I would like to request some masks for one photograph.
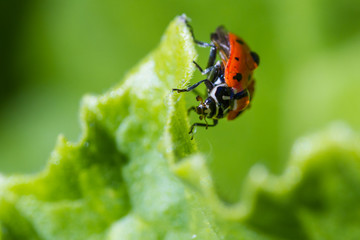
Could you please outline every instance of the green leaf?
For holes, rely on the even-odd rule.
[[[0,189],[0,220],[4,239],[20,238],[25,239],[103,239],[117,229],[126,226],[130,222],[137,223],[132,227],[126,229],[137,234],[157,237],[172,231],[178,231],[186,223],[183,204],[186,197],[184,186],[169,169],[169,165],[194,152],[196,147],[186,132],[189,127],[182,95],[172,93],[171,88],[185,85],[190,79],[194,70],[192,61],[197,57],[191,36],[185,24],[185,17],[178,17],[171,23],[163,37],[159,46],[125,77],[120,84],[101,96],[87,96],[82,100],[81,117],[82,135],[78,143],[72,143],[60,136],[50,158],[48,165],[44,171],[34,176],[15,176],[4,179]],[[172,222],[173,230],[168,227],[168,222]]]
[[[33,176],[0,176],[0,239],[163,239],[169,240],[180,239],[334,239],[359,239],[360,200],[360,139],[345,126],[337,124],[325,131],[299,140],[295,145],[290,161],[281,176],[272,176],[263,165],[257,165],[252,168],[244,185],[242,200],[230,206],[218,197],[204,156],[197,152],[196,146],[188,134],[189,124],[183,94],[173,94],[170,88],[187,86],[194,70],[193,61],[196,55],[191,35],[185,23],[185,16],[180,16],[172,22],[165,33],[159,46],[125,77],[124,81],[101,96],[87,96],[82,100],[81,117],[82,135],[77,143],[72,143],[60,136],[45,170]]]

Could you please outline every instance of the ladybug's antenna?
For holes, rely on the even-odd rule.
[[[206,129],[208,129],[208,123],[205,117],[204,116],[204,120],[206,124]]]

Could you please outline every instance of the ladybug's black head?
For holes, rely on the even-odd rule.
[[[196,113],[200,115],[206,115],[206,113],[207,107],[203,104],[205,103],[200,103],[198,107],[196,107]]]
[[[211,97],[209,97],[203,102],[202,98],[198,96],[197,99],[200,102],[199,106],[195,108],[196,113],[200,115],[200,117],[198,117],[202,120],[204,118],[212,118],[216,112],[216,104],[215,100]]]

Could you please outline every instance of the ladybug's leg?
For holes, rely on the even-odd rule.
[[[202,83],[204,82],[209,92],[213,87],[213,83],[207,79],[203,79],[205,80],[202,80],[198,82],[186,89],[172,89],[172,91],[177,91],[178,93],[183,92],[187,92],[191,91],[201,84]]]
[[[190,31],[190,32],[195,43],[200,47],[207,48],[205,47],[210,47],[210,53],[208,61],[207,67],[204,72],[201,67],[196,63],[194,62],[196,66],[202,73],[204,75],[211,71],[212,70],[211,67],[213,67],[215,63],[216,58],[217,50],[216,46],[212,43],[209,43],[196,40],[192,27],[185,19],[185,22]]]
[[[201,70],[203,69],[194,61],[193,61],[196,66],[201,72],[204,75],[211,71],[212,69],[215,65],[216,56],[217,52],[217,48],[213,45],[210,44],[207,46],[211,47],[207,67],[205,70]]]
[[[234,99],[238,100],[245,97],[249,96],[249,92],[248,89],[246,89],[242,91],[237,93],[236,94],[231,96],[232,99]]]
[[[189,29],[193,39],[196,44],[201,47],[205,47],[204,48],[213,46],[212,44],[196,40],[194,35],[192,26],[187,22],[189,21],[185,21],[186,24]]]
[[[214,67],[216,58],[217,50],[217,49],[214,45],[206,43],[201,42],[201,46],[211,47],[208,61],[207,68],[203,71],[201,67],[194,61],[193,61],[196,66],[202,73],[204,75],[211,71],[212,68]],[[198,40],[194,40],[199,46],[200,46],[197,41]]]
[[[190,129],[189,134],[192,134],[193,133],[193,129],[197,126],[206,127],[206,129],[209,127],[213,127],[217,125],[218,121],[219,120],[213,119],[213,123],[214,124],[210,125],[203,123],[196,123],[192,124],[191,128]],[[193,137],[192,135],[191,140]]]
[[[202,74],[203,75],[205,75],[203,70],[198,63],[196,63],[193,59],[193,62],[195,66]]]
[[[199,66],[199,64],[194,61],[193,62],[196,67],[201,73],[203,75],[205,75],[212,71],[215,66],[211,66],[207,68],[204,70]]]
[[[194,42],[200,47],[206,48],[209,47],[215,47],[210,43],[199,41],[194,38]]]
[[[214,83],[218,78],[221,73],[220,73],[221,71],[220,70],[221,66],[219,62],[217,63],[213,66],[206,69],[203,71],[207,71],[209,68],[210,70],[208,74],[208,79],[212,82]]]
[[[214,66],[217,52],[217,48],[213,45],[211,45],[210,53],[209,56],[207,68],[212,67],[210,66]]]
[[[201,73],[203,75],[208,75],[208,79],[212,82],[213,82],[217,79],[221,66],[220,62],[218,62],[214,65],[209,67],[204,70],[194,61],[193,62],[198,69]]]

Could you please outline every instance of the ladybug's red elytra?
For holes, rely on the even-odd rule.
[[[190,108],[189,111],[194,111],[199,114],[200,120],[204,119],[206,123],[195,123],[192,125],[189,133],[192,133],[195,126],[209,127],[217,125],[219,119],[226,117],[229,120],[233,120],[238,116],[250,105],[254,92],[254,87],[255,81],[253,77],[253,72],[259,65],[259,56],[249,48],[243,39],[232,33],[227,32],[223,26],[218,27],[215,32],[211,34],[211,43],[202,42],[195,39],[191,26],[186,22],[192,34],[195,43],[201,47],[210,47],[210,53],[207,68],[203,70],[194,60],[195,66],[200,70],[202,74],[207,76],[205,80],[200,81],[186,89],[173,89],[173,91],[182,92],[190,92],[202,83],[206,85],[208,96],[204,102],[202,97],[198,96],[195,98],[200,102],[199,106]],[[213,119],[213,124],[209,125],[205,118]],[[219,55],[220,60],[216,61],[216,55]]]

